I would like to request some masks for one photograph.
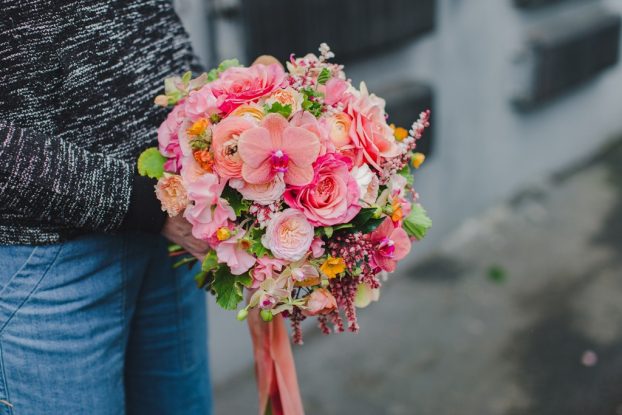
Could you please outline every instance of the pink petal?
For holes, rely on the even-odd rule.
[[[282,116],[278,114],[269,114],[263,119],[262,126],[269,131],[270,137],[272,141],[272,148],[276,149],[282,146],[283,137],[283,133],[285,129],[289,127],[288,121]]]
[[[283,142],[281,148],[285,154],[289,157],[290,163],[294,163],[299,166],[310,165],[317,159],[320,149],[320,142],[316,135],[303,128],[297,127],[288,127],[283,134]]]
[[[242,169],[242,176],[246,182],[253,184],[262,184],[268,182],[272,180],[275,174],[269,161],[267,161],[257,167],[252,167],[247,164],[243,164]]]
[[[261,127],[256,127],[245,131],[239,136],[238,145],[238,152],[245,165],[249,165],[253,167],[257,167],[264,163],[271,154],[273,148],[271,143],[269,131],[265,128]]]
[[[313,180],[314,174],[313,168],[311,165],[303,166],[298,166],[294,163],[290,163],[287,170],[284,175],[284,181],[288,184],[294,186],[303,186],[309,183]]]
[[[400,227],[394,230],[390,237],[390,238],[394,243],[394,249],[393,260],[400,260],[404,258],[410,251],[411,247],[411,242],[406,232]]]
[[[397,264],[396,260],[393,258],[384,257],[380,255],[376,255],[374,258],[376,265],[385,271],[389,272],[393,272],[396,268]]]
[[[377,241],[385,237],[388,237],[393,232],[394,228],[393,222],[390,218],[386,218],[373,232],[371,237],[373,241]]]

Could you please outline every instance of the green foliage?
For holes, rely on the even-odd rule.
[[[281,115],[286,118],[289,118],[292,112],[292,108],[291,104],[282,105],[280,102],[276,102],[271,105],[272,106],[266,105],[265,104],[264,108],[267,113],[277,113]]]
[[[165,157],[160,154],[159,150],[155,147],[151,147],[142,152],[138,159],[138,171],[141,176],[147,176],[151,178],[159,179],[163,175],[164,171],[164,165],[167,160]]]
[[[349,229],[350,232],[355,232],[359,231],[363,233],[369,233],[375,230],[385,219],[384,217],[376,217],[375,212],[376,214],[377,209],[373,207],[371,208],[362,208],[358,214],[354,218],[351,223],[352,226]]]
[[[192,256],[188,256],[181,259],[175,263],[173,265],[174,270],[175,269],[180,267],[184,265],[191,265],[198,261],[197,260],[196,258]]]
[[[317,80],[318,84],[323,85],[325,85],[331,77],[331,73],[327,68],[323,68],[319,75],[318,76]]]
[[[197,274],[196,274],[194,278],[197,286],[197,288],[201,289],[205,287],[209,284],[210,280],[209,278],[211,274],[208,272],[202,271]]]
[[[252,279],[248,273],[238,276],[230,274],[228,267],[224,266],[220,266],[214,274],[214,279],[211,287],[216,295],[216,303],[226,310],[235,310],[243,299],[243,286],[250,286]]]
[[[488,270],[487,275],[489,279],[493,282],[498,283],[503,283],[505,280],[507,276],[506,270],[502,267],[498,265],[492,265]]]
[[[410,236],[420,240],[424,238],[428,230],[432,226],[432,222],[424,208],[419,204],[413,204],[411,212],[403,221],[403,228],[408,234]]]
[[[219,267],[217,255],[215,251],[214,250],[210,250],[205,257],[202,262],[202,266],[201,267],[202,271],[207,272],[213,271]]]
[[[250,207],[251,202],[243,198],[241,194],[236,190],[228,186],[226,186],[222,193],[221,197],[228,201],[230,205],[233,209],[235,213],[238,217],[244,212],[248,211]]]
[[[229,59],[221,62],[218,67],[213,69],[208,72],[208,77],[207,79],[209,83],[217,79],[221,73],[228,69],[232,67],[237,67],[241,66],[237,59]]]
[[[311,88],[306,88],[301,91],[303,96],[302,108],[312,114],[317,118],[321,117],[323,110],[323,106],[317,99],[323,97],[323,94]]]

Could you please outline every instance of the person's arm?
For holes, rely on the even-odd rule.
[[[134,167],[123,161],[101,154],[91,152],[56,137],[44,136],[32,129],[18,128],[0,119],[0,206],[3,211],[20,212],[32,219],[61,224],[91,231],[112,232],[122,230],[137,230],[159,233],[166,220],[154,193],[155,181],[136,175]]]

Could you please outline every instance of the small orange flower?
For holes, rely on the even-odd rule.
[[[193,136],[199,136],[203,134],[209,126],[210,124],[209,120],[208,120],[204,118],[200,118],[190,126],[187,130],[188,135]]]
[[[394,135],[397,141],[403,141],[409,135],[408,131],[404,128],[400,127],[398,127],[394,129]]]
[[[228,228],[224,227],[222,227],[217,230],[216,235],[217,239],[220,241],[228,240],[231,236],[231,232]]]
[[[393,222],[397,222],[401,220],[403,218],[403,214],[402,207],[400,203],[397,199],[397,198],[393,200],[392,205],[392,210],[391,219]]]
[[[194,158],[202,169],[206,171],[211,173],[213,170],[213,166],[214,162],[212,154],[207,150],[198,150],[193,152]]]
[[[422,165],[426,158],[424,154],[419,152],[417,152],[413,154],[411,161],[412,166],[417,169]]]
[[[326,260],[320,267],[320,271],[324,274],[329,278],[335,278],[339,274],[345,271],[346,265],[344,259],[340,257],[335,257],[329,256]]]

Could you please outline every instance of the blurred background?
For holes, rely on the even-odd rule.
[[[387,99],[390,121],[407,128],[424,108],[431,108],[433,126],[420,143],[427,160],[415,175],[415,186],[435,225],[426,240],[414,246],[411,255],[384,286],[380,301],[361,312],[361,333],[322,337],[312,324],[306,330],[305,345],[294,348],[307,414],[395,414],[622,415],[622,68],[619,62],[621,0],[176,0],[176,5],[203,63],[210,68],[225,58],[239,57],[246,64],[265,52],[284,60],[293,52],[300,56],[316,50],[322,41],[329,44],[355,84],[364,79],[371,91]],[[209,344],[217,414],[256,414],[256,404],[250,342],[245,324],[236,322],[234,314],[219,311],[210,299],[211,338]]]

